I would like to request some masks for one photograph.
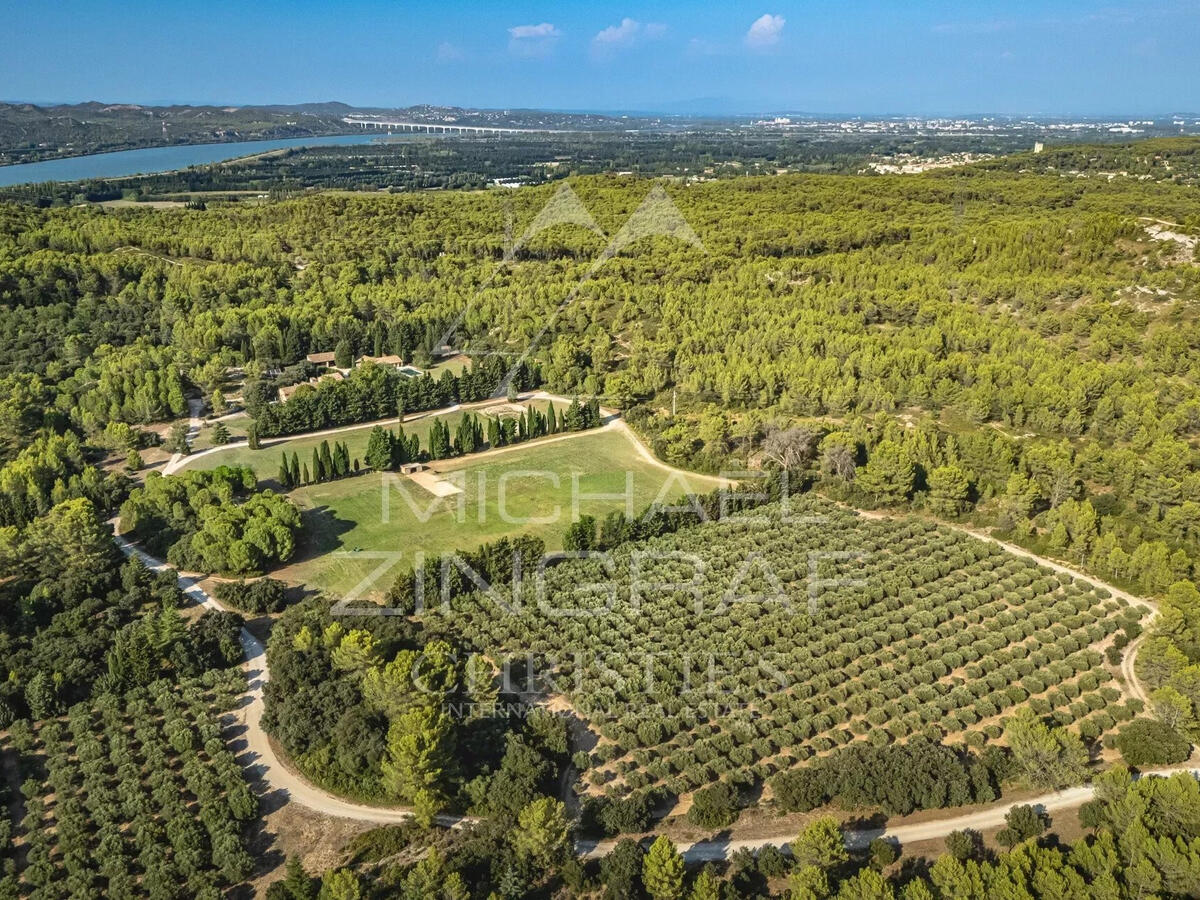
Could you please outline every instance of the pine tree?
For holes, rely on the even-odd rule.
[[[872,452],[865,467],[858,473],[857,486],[883,504],[899,504],[912,493],[915,476],[914,464],[907,450],[896,442],[884,440],[880,442]]]
[[[696,878],[689,895],[689,900],[720,900],[720,881],[707,866]]]
[[[179,611],[175,606],[164,604],[156,619],[151,623],[154,627],[154,644],[158,650],[165,651],[179,641],[184,639],[187,634],[187,627]]]
[[[387,755],[381,764],[383,785],[391,795],[405,801],[416,801],[420,796],[427,800],[443,798],[446,772],[453,760],[454,726],[452,720],[439,709],[423,706],[417,706],[397,717],[390,726],[387,739]]]
[[[291,479],[291,474],[289,466],[287,454],[283,452],[281,464],[279,469],[278,480],[285,490],[292,488]]]
[[[320,455],[317,446],[312,449],[312,466],[311,464],[312,483],[318,483],[324,480]]]
[[[300,485],[301,481],[301,466],[298,457],[298,453],[293,452],[291,459],[291,470],[290,474],[292,487],[296,487]]]
[[[812,822],[804,828],[790,846],[794,858],[799,866],[814,866],[820,869],[829,869],[847,862],[848,856],[845,846],[845,839],[839,824],[833,817],[827,816]]]
[[[660,835],[651,846],[643,862],[643,883],[652,900],[682,900],[684,884],[684,861],[668,837]]]
[[[519,812],[517,827],[512,833],[511,840],[518,857],[531,860],[538,865],[549,868],[562,859],[569,846],[567,834],[568,829],[564,804],[551,797],[543,797],[530,803]]]
[[[282,893],[289,900],[314,900],[316,893],[312,879],[304,869],[300,859],[292,855],[287,861],[286,870],[286,876],[282,883]]]

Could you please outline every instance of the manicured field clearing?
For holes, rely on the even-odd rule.
[[[309,462],[314,448],[318,448],[323,441],[346,443],[351,459],[362,459],[373,426],[362,426],[321,437],[298,436],[290,439],[264,441],[262,449],[253,451],[243,444],[200,457],[187,464],[187,468],[213,468],[223,465],[236,466],[240,465],[252,467],[261,481],[274,480],[278,474],[282,452],[296,453],[302,465]],[[465,411],[444,413],[421,413],[410,416],[403,426],[406,435],[419,434],[423,450],[427,448],[428,431],[435,418],[443,419],[453,433]],[[492,415],[514,415],[517,406],[524,408],[528,403],[511,404],[501,401],[483,409],[466,410],[473,414]],[[538,410],[544,412],[550,401],[533,401]],[[565,409],[566,404],[554,403],[557,412]],[[396,429],[395,419],[388,426],[392,431]],[[240,433],[244,434],[244,423]]]
[[[562,548],[562,535],[576,512],[601,518],[610,511],[627,509],[624,498],[588,499],[591,494],[623,495],[631,483],[634,513],[656,499],[676,499],[687,491],[708,492],[719,484],[707,476],[674,474],[640,456],[633,440],[620,430],[606,429],[540,439],[531,443],[434,463],[432,469],[461,492],[438,498],[406,476],[370,473],[295,490],[290,496],[303,508],[306,534],[296,562],[274,574],[280,577],[340,594],[350,591],[381,562],[377,559],[354,559],[355,552],[382,551],[403,553],[399,565],[411,565],[417,551],[432,555],[475,546],[514,533],[534,534],[544,539],[549,549]],[[386,592],[398,568],[375,583],[364,595],[376,598]]]
[[[1105,590],[1051,571],[994,545],[917,519],[869,519],[815,498],[794,500],[787,520],[776,506],[655,539],[635,548],[617,548],[610,573],[593,560],[568,562],[550,571],[545,595],[554,599],[553,609],[526,602],[515,613],[499,609],[493,598],[470,594],[449,614],[428,612],[430,623],[456,633],[498,659],[533,655],[556,680],[557,702],[569,704],[597,736],[586,778],[593,791],[623,795],[656,786],[681,795],[724,778],[750,784],[855,740],[883,746],[918,734],[981,745],[1001,738],[1004,719],[1024,703],[1056,722],[1098,735],[1133,715],[1100,651],[1116,632],[1137,622],[1147,610],[1131,607]],[[615,593],[578,593],[580,584],[614,583]],[[671,586],[630,593],[635,568],[643,582]]]

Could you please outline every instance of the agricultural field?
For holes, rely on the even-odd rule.
[[[245,684],[237,670],[177,686],[162,680],[123,696],[105,695],[93,704],[77,704],[65,717],[42,722],[34,730],[23,719],[11,728],[5,750],[15,755],[25,814],[16,831],[17,847],[24,850],[25,863],[19,877],[19,894],[73,897],[189,896],[214,898],[249,875],[255,864],[245,846],[246,829],[258,814],[258,801],[243,779],[242,769],[222,738],[218,718]]]
[[[922,520],[865,518],[822,499],[794,500],[786,517],[777,504],[614,551],[609,573],[598,560],[573,561],[550,570],[546,591],[554,610],[530,603],[500,615],[492,598],[476,594],[463,599],[451,613],[429,612],[429,626],[454,632],[495,659],[533,655],[545,670],[551,707],[569,707],[593,735],[585,775],[587,791],[620,797],[658,786],[680,796],[722,780],[748,785],[859,740],[880,747],[918,735],[978,747],[1001,740],[1005,720],[1021,705],[1092,740],[1133,715],[1139,704],[1125,701],[1102,652],[1112,640],[1127,640],[1147,610],[987,543]],[[636,565],[643,582],[668,586],[631,593],[631,572]],[[585,586],[607,581],[616,585],[613,595]]]
[[[577,495],[579,514],[600,517],[613,510],[627,510],[625,499],[586,499],[591,494],[622,495],[632,483],[633,511],[639,512],[655,499],[671,501],[689,492],[708,492],[719,485],[718,479],[701,475],[672,473],[640,456],[632,438],[623,430],[603,429],[553,437],[431,464],[434,479],[454,486],[459,491],[440,498],[410,478],[387,473],[387,522],[383,515],[384,481],[374,473],[298,488],[289,495],[301,506],[306,532],[295,563],[273,573],[277,577],[340,594],[350,591],[380,564],[378,560],[336,554],[386,550],[403,552],[402,562],[411,565],[415,553],[435,554],[472,548],[515,532],[540,536],[551,550],[562,547],[562,535],[572,520]],[[364,595],[382,595],[391,584],[386,575]]]

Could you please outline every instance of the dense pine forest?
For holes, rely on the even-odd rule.
[[[537,387],[576,398],[567,432],[600,425],[601,407],[615,409],[663,462],[706,473],[770,474],[759,515],[774,515],[784,478],[825,530],[781,523],[766,538],[699,514],[640,529],[615,518],[573,524],[565,548],[693,551],[718,564],[751,549],[786,571],[794,600],[809,547],[876,549],[865,591],[836,593],[829,609],[840,631],[802,645],[797,618],[736,606],[714,630],[692,629],[670,601],[647,605],[653,629],[622,615],[556,623],[495,613],[482,593],[457,585],[450,610],[424,614],[410,602],[412,570],[395,581],[389,617],[340,619],[330,596],[288,597],[276,582],[239,582],[218,592],[249,613],[268,613],[266,728],[305,777],[354,800],[412,805],[416,822],[359,836],[324,879],[321,896],[893,897],[1184,897],[1200,885],[1200,799],[1194,777],[1131,781],[1125,769],[1182,762],[1200,735],[1200,202],[1185,173],[1197,143],[1161,140],[1131,152],[1069,150],[914,176],[799,174],[695,180],[592,175],[514,190],[371,194],[326,192],[165,209],[0,203],[0,635],[8,677],[0,689],[0,753],[8,786],[0,896],[214,896],[254,874],[247,848],[259,808],[221,739],[221,719],[236,703],[240,615],[192,610],[173,578],[121,557],[110,528],[182,570],[252,578],[292,560],[306,525],[289,488],[359,475],[344,446],[328,479],[283,453],[280,483],[260,482],[250,466],[148,472],[139,454],[162,443],[183,458],[195,409],[223,410],[236,373],[248,442],[441,408]],[[800,819],[789,855],[767,850],[689,873],[669,840],[622,840],[597,864],[575,858],[567,829],[597,840],[644,834],[673,810],[706,836],[733,825],[747,806],[793,815],[826,808],[896,814],[992,801],[1012,789],[1070,786],[1095,775],[1098,795],[1079,814],[1081,834],[1057,839],[1033,807],[1014,809],[996,855],[962,832],[932,866],[897,864],[891,843],[846,849],[836,820]],[[724,688],[764,715],[750,723],[692,708],[639,680],[647,657],[748,649],[804,682],[797,691],[761,692],[750,668],[722,674]],[[563,717],[541,711],[513,721],[478,715],[480,705],[529,702],[539,685],[493,681],[507,656],[559,657],[590,642],[613,651],[632,686],[556,690],[596,741],[581,749]],[[931,519],[988,532],[1155,602],[1159,616],[1144,628],[1146,608],[936,525]],[[470,370],[411,379],[372,363],[323,383],[307,354],[400,359],[427,370],[451,350],[472,358]],[[433,459],[482,447],[485,426],[468,415],[454,439],[439,422]],[[403,433],[378,430],[366,464],[382,471],[410,461]],[[468,557],[483,571],[510,551],[541,557],[542,542],[517,533]],[[271,896],[316,897],[319,885],[294,862]],[[556,432],[531,412],[507,440],[497,419],[491,447]],[[1143,701],[1117,680],[1123,650],[1135,641]],[[581,560],[550,572],[562,594],[594,572]],[[882,525],[846,509],[884,509],[910,518]],[[460,831],[435,827],[446,814],[478,820]],[[679,660],[666,658],[660,681],[678,687]],[[419,660],[427,690],[406,683]]]

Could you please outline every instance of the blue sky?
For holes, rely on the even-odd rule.
[[[358,105],[403,106],[422,102],[471,106],[611,110],[673,110],[945,113],[1142,114],[1200,110],[1200,0],[1146,0],[1142,2],[924,2],[913,0],[697,3],[598,0],[593,2],[430,3],[194,0],[63,0],[53,3],[1,0],[0,99],[44,101],[271,103],[339,100]]]

